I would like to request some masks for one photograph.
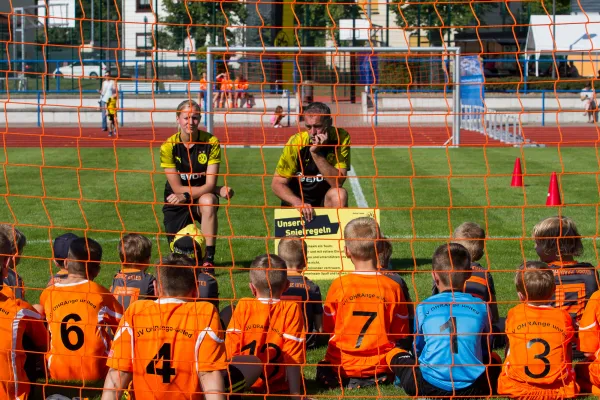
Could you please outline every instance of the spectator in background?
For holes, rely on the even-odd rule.
[[[567,76],[572,78],[576,78],[580,77],[579,71],[578,70],[573,61],[568,62]]]
[[[233,103],[234,108],[242,107],[243,102],[246,101],[247,108],[251,108],[251,104],[248,97],[248,91],[249,85],[247,80],[242,73],[236,79],[234,83],[234,91],[235,89]],[[238,99],[240,100],[238,106]]]
[[[220,105],[224,100],[225,94],[223,90],[223,82],[226,78],[226,74],[225,73],[221,73],[216,76],[216,80],[215,91],[213,97],[214,108],[218,108]]]
[[[581,101],[584,102],[584,116],[588,115],[588,123],[592,123],[597,121],[597,103],[595,97],[595,92],[590,83],[588,82],[580,94]]]
[[[199,84],[200,89],[198,97],[198,103],[201,107],[205,99],[207,87],[207,75],[204,71],[200,80],[200,86]]]
[[[100,92],[100,98],[99,102],[102,113],[102,131],[108,131],[107,118],[107,104],[110,98],[116,95],[116,81],[112,79],[111,73],[106,71]]]
[[[270,123],[271,121],[271,126],[275,128],[282,128],[281,122],[285,115],[284,111],[282,106],[277,106],[271,118]]]
[[[600,70],[598,70],[598,74],[597,79],[600,79]]]

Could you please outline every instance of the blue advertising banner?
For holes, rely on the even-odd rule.
[[[361,55],[358,57],[359,65],[359,84],[366,85],[377,84],[378,80],[379,71],[378,70],[378,57],[375,55]]]
[[[462,106],[466,105],[470,106],[483,107],[484,103],[484,96],[485,90],[483,85],[484,81],[483,70],[481,62],[478,56],[462,56],[460,59],[460,100]]]

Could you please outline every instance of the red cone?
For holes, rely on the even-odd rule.
[[[516,158],[514,166],[512,178],[511,183],[511,187],[522,187],[524,186],[523,181],[523,177],[520,158]]]
[[[546,205],[549,206],[557,206],[562,205],[560,194],[557,177],[556,172],[552,173],[548,191]]]

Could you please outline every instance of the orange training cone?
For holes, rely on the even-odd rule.
[[[552,173],[548,191],[546,205],[549,206],[557,206],[562,205],[559,189],[557,177],[556,172]]]
[[[514,166],[512,178],[511,183],[511,187],[522,187],[524,186],[523,181],[523,177],[520,158],[516,158]]]

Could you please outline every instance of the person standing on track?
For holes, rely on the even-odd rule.
[[[218,188],[217,184],[221,155],[219,139],[209,133],[198,129],[201,116],[201,108],[194,100],[185,100],[178,105],[176,115],[178,132],[171,136],[160,147],[160,161],[167,178],[164,194],[164,203],[163,209],[165,230],[170,243],[178,232],[195,221],[201,221],[201,230],[206,239],[206,251],[203,266],[211,268],[214,264],[216,237],[218,225],[217,214],[220,196],[230,199],[233,195],[233,190],[225,186]]]
[[[117,88],[115,79],[113,80],[110,72],[105,72],[104,78],[100,92],[100,98],[99,103],[102,113],[102,131],[108,131],[107,116],[107,104],[109,100],[114,96],[116,97]]]
[[[281,199],[282,206],[291,206],[299,209],[307,222],[312,220],[314,213],[313,207],[324,207],[337,208],[348,207],[348,193],[343,187],[350,164],[350,135],[346,130],[332,126],[331,110],[325,103],[315,102],[308,105],[304,111],[304,119],[306,130],[293,135],[288,141],[278,162],[271,186],[273,193]]]

